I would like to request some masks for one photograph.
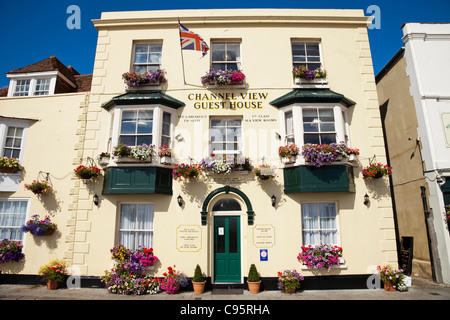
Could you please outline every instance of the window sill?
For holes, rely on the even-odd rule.
[[[241,175],[245,175],[249,174],[250,171],[246,170],[241,170],[243,171],[232,171],[229,173],[218,173],[206,171],[204,171],[205,175],[209,176],[216,175],[224,176],[236,174]]]
[[[113,158],[106,160],[102,160],[98,163],[103,169],[111,167],[122,167],[127,166],[131,167],[138,166],[140,167],[145,166],[150,167],[154,167],[173,168],[174,166],[173,162],[161,162],[161,159],[157,160],[151,158],[147,160],[139,160],[123,157],[125,158],[117,158],[113,159]]]
[[[0,173],[0,192],[16,192],[18,189],[19,182],[21,175],[20,171],[16,173]]]
[[[222,89],[220,88],[233,89],[233,88],[240,89],[245,88],[246,86],[245,84],[241,84],[225,85],[207,84],[206,87],[208,89]]]
[[[339,264],[335,266],[333,266],[333,269],[347,269],[348,267],[345,262],[344,258],[342,257],[340,257],[339,260]],[[320,271],[320,270],[329,271],[326,268],[322,269],[313,269],[309,268],[305,265],[302,264],[300,268],[301,270],[305,270]]]
[[[126,88],[126,92],[136,92],[161,91],[162,89],[162,88],[159,83],[158,84],[150,85],[142,85],[138,87],[128,87]]]
[[[309,80],[301,78],[295,78],[293,88],[329,88],[328,82],[326,78],[318,78],[311,80]]]

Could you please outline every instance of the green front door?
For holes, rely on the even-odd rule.
[[[214,219],[214,278],[215,282],[229,283],[232,282],[241,282],[241,269],[240,236],[240,217],[236,216],[216,216]]]

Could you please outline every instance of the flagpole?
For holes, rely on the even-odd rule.
[[[183,50],[181,46],[181,43],[180,45],[181,59],[182,65],[182,69],[184,85],[186,85],[185,75],[184,64],[184,59]],[[180,20],[178,17],[178,25],[180,29]],[[180,30],[179,28],[179,34],[180,40],[181,42]]]

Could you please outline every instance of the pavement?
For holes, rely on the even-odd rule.
[[[307,300],[365,300],[369,301],[382,300],[418,300],[422,301],[431,300],[450,300],[450,285],[438,284],[428,280],[413,277],[410,286],[406,292],[387,292],[383,288],[375,289],[318,290],[299,290],[295,293],[291,294],[287,294],[280,291],[264,291],[257,294],[252,294],[245,290],[240,294],[218,294],[208,291],[200,295],[196,294],[192,291],[181,291],[177,294],[171,295],[165,292],[161,292],[151,295],[120,295],[109,293],[105,288],[85,288],[48,290],[44,285],[24,285],[0,284],[0,300],[70,300],[74,301],[79,300],[93,300],[126,301],[134,300],[141,301],[162,301],[166,300],[171,301],[229,301],[240,302]]]

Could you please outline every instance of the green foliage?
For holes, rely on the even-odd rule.
[[[200,266],[199,267],[198,263],[195,269],[193,280],[193,282],[203,282],[204,280]]]
[[[260,279],[255,264],[251,264],[248,275],[248,281],[251,282],[256,282],[260,281]]]

